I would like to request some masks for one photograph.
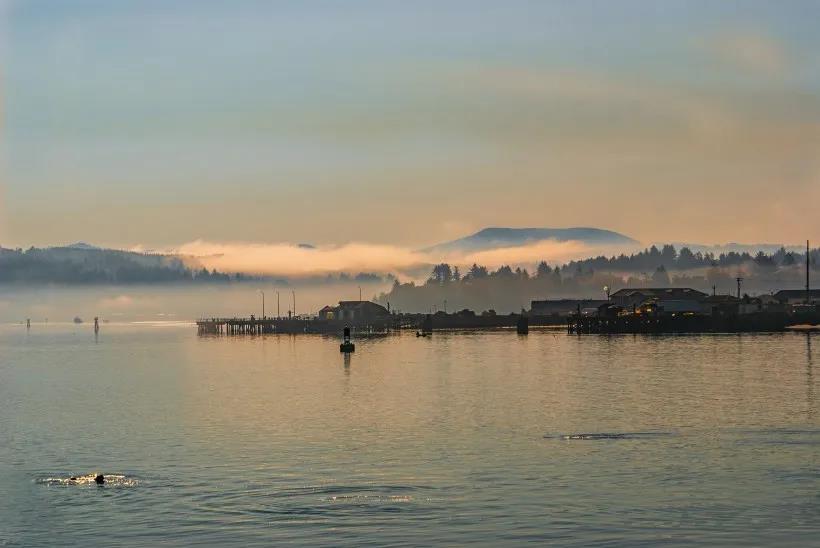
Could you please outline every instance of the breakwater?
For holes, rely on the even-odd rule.
[[[580,334],[651,333],[724,333],[747,332],[781,332],[794,325],[803,324],[820,324],[820,314],[757,313],[730,316],[688,315],[674,315],[660,316],[633,314],[612,317],[598,316],[572,316],[567,319],[567,333]]]

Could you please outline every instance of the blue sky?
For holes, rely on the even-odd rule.
[[[820,5],[812,2],[380,2],[26,1],[5,4],[2,70],[4,167],[0,245],[42,245],[85,239],[109,245],[174,245],[194,240],[337,243],[364,241],[414,246],[445,240],[484,226],[602,226],[645,240],[736,241],[797,241],[820,233],[816,210],[820,197],[820,41],[816,31]]]

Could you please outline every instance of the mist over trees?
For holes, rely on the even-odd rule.
[[[806,254],[779,249],[771,253],[728,252],[717,255],[664,245],[629,255],[602,256],[553,265],[545,261],[524,266],[503,265],[494,269],[478,264],[459,265],[444,263],[432,265],[427,281],[400,281],[389,274],[369,273],[348,274],[344,273],[318,275],[300,280],[301,284],[325,285],[338,282],[371,287],[393,282],[392,288],[376,297],[383,304],[390,303],[392,309],[409,312],[452,311],[468,308],[478,312],[492,309],[504,314],[530,308],[530,300],[560,298],[603,298],[605,285],[614,291],[624,287],[690,287],[711,293],[714,287],[718,293],[735,293],[737,276],[743,276],[743,292],[758,294],[786,288],[796,289],[804,287]],[[267,281],[288,285],[288,280],[237,273],[218,272],[197,266],[195,261],[175,256],[103,249],[67,248],[0,249],[0,284],[40,285],[49,284],[63,285],[216,284]],[[811,251],[812,265],[820,262],[820,248]],[[820,277],[814,269],[812,286],[820,286]]]
[[[0,284],[40,285],[44,284],[77,285],[109,284],[113,285],[150,284],[222,284],[238,282],[271,281],[287,285],[287,280],[243,273],[226,273],[195,266],[195,260],[187,263],[177,256],[85,247],[33,248],[26,249],[0,249]],[[337,275],[320,276],[304,281],[313,283],[344,282],[367,284],[380,283],[393,278],[373,273],[359,273],[355,275],[342,273]]]
[[[420,284],[396,280],[389,291],[380,295],[378,301],[391,304],[392,309],[410,312],[452,311],[467,308],[477,311],[492,309],[502,312],[514,312],[529,308],[531,300],[553,298],[604,298],[606,286],[613,291],[625,287],[690,287],[706,292],[735,293],[737,276],[743,277],[743,292],[758,294],[788,288],[801,288],[805,282],[806,253],[789,252],[784,247],[770,254],[761,251],[756,254],[731,252],[719,254],[693,252],[685,247],[678,251],[671,245],[655,246],[634,254],[609,257],[601,256],[554,266],[542,260],[531,274],[524,268],[504,265],[493,271],[477,263],[466,267],[462,276],[458,266],[442,263],[434,266],[427,281]],[[820,249],[813,249],[810,255],[811,264],[815,266],[820,258]]]

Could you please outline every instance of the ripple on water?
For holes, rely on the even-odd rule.
[[[363,511],[374,515],[399,512],[419,512],[437,503],[432,494],[436,487],[420,485],[382,484],[350,485],[330,483],[287,487],[277,489],[263,483],[256,483],[251,486],[243,484],[242,489],[228,490],[221,489],[218,494],[214,492],[195,497],[195,506],[200,515],[216,513],[222,516],[230,515],[235,517],[245,515],[264,516],[269,520],[331,519]]]
[[[544,437],[548,439],[575,440],[585,440],[589,441],[602,440],[625,440],[650,439],[660,437],[672,436],[673,432],[625,432],[621,433],[607,432],[601,433],[583,433],[569,434],[554,436],[548,435]]]

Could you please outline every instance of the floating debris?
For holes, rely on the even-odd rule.
[[[130,478],[124,475],[91,473],[84,475],[64,477],[51,477],[38,479],[35,483],[51,486],[94,486],[133,487],[137,486],[138,482],[135,478]]]
[[[673,434],[670,432],[630,432],[620,433],[604,432],[602,433],[581,433],[556,436],[544,436],[548,439],[577,440],[586,440],[590,441],[599,440],[614,440],[643,439],[656,437],[669,436]]]

